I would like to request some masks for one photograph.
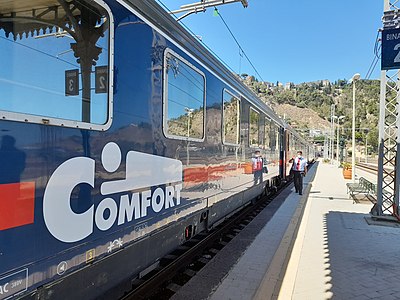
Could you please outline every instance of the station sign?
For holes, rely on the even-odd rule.
[[[65,96],[75,96],[79,95],[79,71],[78,69],[75,69],[71,70],[66,70],[65,73]]]
[[[382,47],[381,68],[383,70],[400,69],[400,29],[384,29],[382,32]]]

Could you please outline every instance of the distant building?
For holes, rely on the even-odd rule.
[[[314,137],[323,135],[323,132],[321,130],[315,129],[310,129],[310,137]]]
[[[299,84],[301,85],[305,85],[310,86],[321,85],[325,87],[325,86],[329,86],[330,85],[330,81],[328,80],[316,80],[318,81],[306,82]]]
[[[323,86],[326,87],[324,86],[329,86],[330,85],[330,81],[328,80],[323,80],[321,81]]]
[[[267,81],[263,82],[263,84],[269,88],[271,88],[275,86],[275,84],[270,82],[265,82]]]
[[[285,90],[291,90],[294,85],[295,84],[291,82],[287,82],[284,87]]]

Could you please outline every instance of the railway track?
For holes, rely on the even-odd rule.
[[[159,265],[151,272],[142,278],[135,280],[132,284],[133,289],[120,300],[147,299],[153,300],[160,299],[169,299],[204,266],[243,229],[288,186],[293,182],[291,181],[281,185],[280,190],[272,191],[254,203],[237,212],[228,219],[210,231],[201,233],[197,235],[174,251],[161,259]]]
[[[377,174],[378,170],[378,167],[376,166],[363,163],[356,163],[356,167],[360,168],[370,173]]]
[[[363,168],[361,169],[367,170],[365,171],[375,174],[379,173],[378,172],[378,166],[376,165],[367,164],[363,163],[356,163],[356,167]],[[388,171],[392,171],[388,168],[384,168]]]
[[[249,205],[235,214],[218,226],[207,232],[202,232],[160,260],[159,266],[153,271],[144,277],[133,282],[133,290],[126,295],[122,300],[153,299],[168,299],[183,285],[211,260],[214,255],[225,246],[255,217],[274,199],[270,196],[265,196],[253,205]]]

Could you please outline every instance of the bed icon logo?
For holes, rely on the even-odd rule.
[[[68,266],[67,262],[63,261],[59,263],[57,267],[57,274],[61,276],[62,275],[67,271],[68,267]]]
[[[84,157],[71,158],[60,165],[54,172],[48,182],[43,199],[43,210],[44,220],[48,230],[55,238],[63,242],[75,242],[85,239],[93,233],[95,225],[100,231],[108,231],[114,224],[121,225],[147,216],[151,210],[156,213],[172,208],[180,204],[180,194],[182,187],[182,161],[134,151],[129,151],[126,156],[126,174],[125,179],[103,182],[100,187],[100,193],[104,197],[99,203],[93,204],[84,212],[78,213],[71,208],[71,195],[74,188],[80,184],[87,184],[93,188],[95,184],[95,162],[92,158]],[[110,142],[104,146],[101,157],[103,167],[109,173],[115,172],[121,167],[122,155],[120,148],[116,143]],[[114,194],[119,194],[117,198]]]

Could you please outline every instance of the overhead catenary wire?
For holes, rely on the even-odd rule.
[[[379,60],[375,55],[374,55],[373,59],[368,70],[366,74],[365,79],[370,79],[370,77],[372,74],[376,66],[376,65]]]
[[[365,79],[370,79],[371,76],[374,71],[377,64],[381,57],[380,56],[379,52],[381,48],[381,44],[379,44],[379,35],[380,31],[378,29],[377,35],[375,40],[374,49],[374,56],[369,68],[366,74]]]
[[[245,57],[255,72],[261,80],[262,81],[264,81],[252,62],[251,61],[242,47],[235,36],[230,28],[219,11],[216,7],[214,7],[215,11],[218,13],[218,17],[219,16],[226,27],[234,40],[238,46],[241,52]]]
[[[374,63],[373,61],[373,67],[371,63],[372,68],[370,72],[368,73],[370,74],[367,73],[366,79],[370,79],[371,76],[374,71],[376,66],[379,61],[379,58],[374,57],[376,58],[375,61]]]
[[[187,31],[191,33],[193,37],[194,37],[211,53],[233,73],[235,73],[235,71],[220,57],[201,39],[188,27],[183,23],[181,21],[181,24]],[[175,14],[171,13],[171,11],[161,0],[157,0],[157,1],[163,8],[177,19],[177,17]]]
[[[246,59],[249,63],[261,81],[264,81],[252,62],[251,61],[245,52],[230,28],[218,10],[218,9],[214,8],[218,13],[218,15],[221,19],[224,24],[233,38],[235,42],[238,45],[239,49],[239,51],[243,54],[240,56],[244,55]],[[182,26],[202,43],[204,47],[206,47],[208,51],[209,51],[227,67],[231,72],[236,73],[227,63],[208,46],[203,40],[199,39],[198,38],[196,34],[183,23],[181,22]],[[157,1],[163,8],[177,19],[178,18],[175,14],[171,13],[171,10],[161,1],[163,0],[157,0]]]

